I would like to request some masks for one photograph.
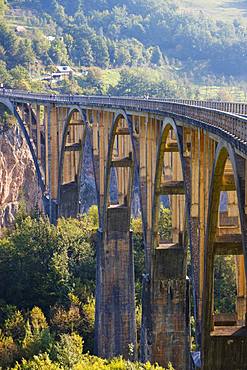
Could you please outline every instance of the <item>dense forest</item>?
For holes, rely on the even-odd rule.
[[[42,68],[47,74],[53,70],[55,65],[69,65],[77,70],[73,81],[64,81],[52,88],[64,92],[89,94],[146,95],[173,97],[200,97],[201,92],[200,85],[204,84],[223,86],[241,84],[245,87],[247,45],[246,43],[247,25],[238,20],[232,22],[210,19],[202,14],[196,15],[181,12],[178,1],[150,0],[129,0],[125,1],[107,0],[92,1],[76,0],[72,1],[60,0],[45,1],[13,0],[6,1],[0,0],[0,10],[2,18],[0,25],[0,81],[12,87],[30,88],[40,90],[49,88],[35,74]],[[25,31],[16,32],[17,25],[25,25]],[[232,98],[220,93],[217,99]]]
[[[89,66],[93,64],[102,67],[130,65],[145,65],[152,64],[159,65],[165,62],[166,56],[169,60],[174,58],[181,67],[193,71],[193,64],[200,65],[200,74],[203,68],[205,72],[220,74],[241,76],[246,74],[247,60],[246,62],[247,48],[246,43],[247,27],[236,20],[231,24],[208,19],[202,15],[200,17],[181,13],[177,1],[151,0],[108,0],[90,1],[76,0],[72,2],[67,0],[37,1],[22,0],[24,1],[9,1],[10,6],[18,5],[41,13],[44,22],[50,23],[56,33],[64,37],[64,46],[61,42],[60,47],[66,49],[67,53],[63,53],[63,61],[67,62],[70,57],[73,62]],[[53,54],[60,61],[61,56]]]

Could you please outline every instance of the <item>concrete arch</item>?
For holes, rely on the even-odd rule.
[[[157,199],[157,192],[160,185],[164,151],[170,130],[172,129],[175,133],[176,139],[178,146],[180,158],[182,169],[183,180],[185,184],[185,211],[187,230],[189,241],[190,247],[192,244],[192,231],[190,226],[191,224],[191,215],[190,211],[191,207],[190,174],[190,170],[186,161],[183,154],[183,137],[181,128],[177,125],[175,120],[169,117],[166,117],[163,122],[163,127],[158,147],[157,154],[156,170],[154,191],[153,198],[154,196],[153,202],[154,206],[152,220],[152,237],[154,240],[154,234],[158,232],[158,225],[159,209]],[[195,287],[194,279],[193,262],[193,254],[191,249],[192,269],[192,282],[193,290],[194,310],[194,314],[198,322],[198,306],[197,293]],[[199,322],[197,325],[197,331],[199,331]],[[152,246],[154,241],[152,240]]]
[[[211,369],[212,364],[219,353],[215,353],[215,344],[211,338],[210,334],[214,326],[213,323],[213,285],[214,274],[213,270],[214,260],[214,243],[216,236],[216,232],[219,210],[221,186],[227,159],[229,159],[232,165],[235,187],[237,196],[240,221],[240,225],[243,253],[245,261],[245,277],[247,282],[247,229],[245,211],[245,201],[241,182],[244,181],[243,174],[246,170],[242,168],[241,162],[244,158],[239,158],[231,144],[222,141],[217,148],[212,172],[209,196],[208,217],[206,236],[205,240],[204,277],[203,300],[202,329],[202,349],[203,369],[207,370]],[[236,345],[232,339],[233,346],[225,346],[227,353],[221,356],[222,366],[227,369],[227,354],[231,353],[231,349]],[[246,341],[237,344],[237,346],[241,352],[240,346],[246,346]],[[245,361],[244,356],[240,357],[241,359]]]
[[[40,165],[37,158],[35,149],[30,139],[30,137],[26,128],[15,106],[7,99],[0,99],[0,103],[1,103],[13,114],[17,121],[20,127],[25,139],[30,151],[33,161],[35,167],[38,184],[42,192],[42,193],[44,197],[45,190],[45,185],[41,170]],[[42,199],[45,200],[44,198]]]
[[[14,107],[12,103],[11,103],[9,99],[1,98],[0,99],[0,103],[3,105],[14,115]]]
[[[86,137],[89,133],[89,125],[87,121],[87,117],[85,112],[78,106],[73,106],[68,113],[67,117],[64,124],[62,137],[62,141],[60,149],[59,158],[58,181],[58,215],[61,216],[72,217],[76,217],[79,212],[80,184],[81,174],[82,169],[83,155]],[[71,195],[71,200],[70,198],[66,204],[66,202],[63,196],[63,183],[62,185],[63,178],[64,166],[65,150],[67,138],[70,123],[72,117],[75,112],[79,113],[82,120],[82,124],[81,128],[84,129],[83,132],[81,144],[79,149],[80,153],[79,158],[79,162],[77,170],[77,177],[74,182],[67,185],[72,187],[70,189],[66,189],[66,193]],[[67,203],[72,203],[68,205]],[[65,210],[68,209],[68,211]]]
[[[182,167],[183,177],[184,178],[183,164],[182,143],[179,137],[177,126],[175,120],[169,118],[165,118],[163,122],[163,127],[160,139],[158,146],[157,155],[156,168],[153,199],[153,203],[152,228],[152,232],[153,236],[157,231],[159,210],[157,199],[159,198],[158,191],[160,184],[162,171],[162,167],[164,155],[164,151],[170,130],[173,130],[175,134],[178,145],[181,163]]]
[[[106,226],[106,216],[108,204],[108,200],[110,189],[110,182],[111,164],[113,152],[113,150],[116,134],[117,129],[120,119],[124,119],[127,123],[131,141],[133,151],[134,153],[133,140],[133,129],[132,122],[130,118],[124,110],[120,110],[118,111],[117,111],[113,121],[111,129],[109,142],[108,149],[106,164],[105,173],[105,187],[104,202],[102,218],[102,223],[101,221],[102,229],[104,230]],[[131,197],[130,197],[128,206],[129,208],[131,205]],[[135,160],[135,156],[134,154],[134,158]]]
[[[188,173],[187,164],[183,152],[183,144],[182,127],[178,126],[176,120],[164,116],[162,130],[157,150],[157,155],[153,199],[152,228],[150,258],[150,273],[151,277],[150,290],[150,320],[146,320],[147,324],[148,351],[151,355],[151,362],[157,361],[163,366],[167,367],[168,358],[176,367],[181,368],[189,362],[188,354],[189,344],[189,323],[187,311],[184,308],[186,300],[186,280],[187,252],[185,246],[179,243],[156,245],[158,231],[159,209],[159,201],[162,170],[164,159],[165,149],[170,131],[174,132],[177,144],[178,155],[180,159],[182,181],[184,182],[185,200],[185,214],[187,233],[191,240],[191,234],[189,226],[190,214],[190,185],[189,187],[190,178]],[[178,354],[173,352],[173,341],[179,341],[182,351]],[[165,333],[167,325],[169,325],[169,335]],[[176,302],[172,300],[173,294],[177,297]],[[197,305],[195,305],[195,314],[197,314]]]

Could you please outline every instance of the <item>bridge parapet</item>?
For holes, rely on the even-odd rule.
[[[130,112],[140,111],[144,114],[149,112],[158,115],[162,115],[168,113],[176,117],[181,116],[189,120],[194,119],[194,125],[209,125],[204,129],[213,131],[219,129],[218,135],[223,135],[226,141],[228,135],[231,140],[237,140],[243,143],[247,143],[247,118],[243,117],[247,114],[247,104],[227,102],[211,102],[187,100],[172,100],[144,99],[133,97],[113,97],[101,96],[59,95],[35,94],[24,92],[18,92],[0,89],[0,96],[7,98],[12,102],[16,104],[26,103],[45,104],[52,104],[70,107],[77,106],[94,109],[100,108],[109,109],[125,109],[126,112]]]

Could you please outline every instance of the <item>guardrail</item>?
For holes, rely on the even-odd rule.
[[[234,139],[240,141],[242,145],[247,145],[247,119],[243,116],[247,111],[247,104],[226,102],[208,102],[188,100],[175,101],[175,100],[150,99],[131,97],[92,96],[70,95],[59,95],[39,94],[13,90],[0,89],[0,96],[7,98],[13,102],[20,103],[24,102],[45,103],[53,103],[71,105],[78,105],[90,107],[121,108],[126,110],[151,112],[159,114],[166,113],[170,113],[203,122],[220,130]],[[231,112],[235,110],[236,112]]]
[[[65,102],[80,102],[87,103],[90,101],[99,102],[99,98],[101,104],[104,100],[104,104],[105,103],[110,100],[124,99],[126,101],[134,100],[137,101],[148,101],[176,103],[187,105],[214,109],[227,112],[232,113],[239,115],[247,115],[247,103],[237,102],[208,101],[197,100],[173,99],[150,99],[138,97],[126,96],[113,97],[107,96],[94,96],[72,95],[51,95],[44,93],[33,93],[25,91],[19,90],[15,90],[0,88],[0,94],[1,96],[21,98],[30,99],[38,99],[50,101]]]

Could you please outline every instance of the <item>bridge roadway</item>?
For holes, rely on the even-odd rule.
[[[97,242],[96,308],[95,327],[95,352],[102,357],[109,357],[121,354],[125,357],[129,357],[129,345],[133,344],[132,360],[137,356],[133,251],[130,223],[133,182],[138,182],[145,253],[145,269],[143,277],[143,309],[141,335],[141,359],[159,363],[165,366],[171,361],[176,370],[186,370],[190,368],[190,332],[189,313],[190,299],[188,283],[186,279],[188,254],[190,254],[194,314],[196,325],[196,344],[202,355],[202,369],[207,370],[247,370],[247,290],[246,285],[247,257],[247,228],[246,224],[247,196],[247,104],[222,102],[180,101],[144,99],[130,97],[80,96],[37,94],[1,89],[0,101],[15,117],[28,143],[36,168],[38,181],[44,196],[45,209],[54,223],[58,217],[76,217],[79,211],[82,167],[85,147],[92,162],[99,214],[99,228]],[[235,311],[231,314],[217,311],[214,306],[214,266],[215,256],[234,256],[237,288]],[[172,229],[170,237],[164,237],[159,231],[160,203],[165,197],[169,199],[171,213]],[[110,194],[113,178],[116,185],[117,200],[112,198]],[[225,206],[220,208],[220,200],[224,193]]]

